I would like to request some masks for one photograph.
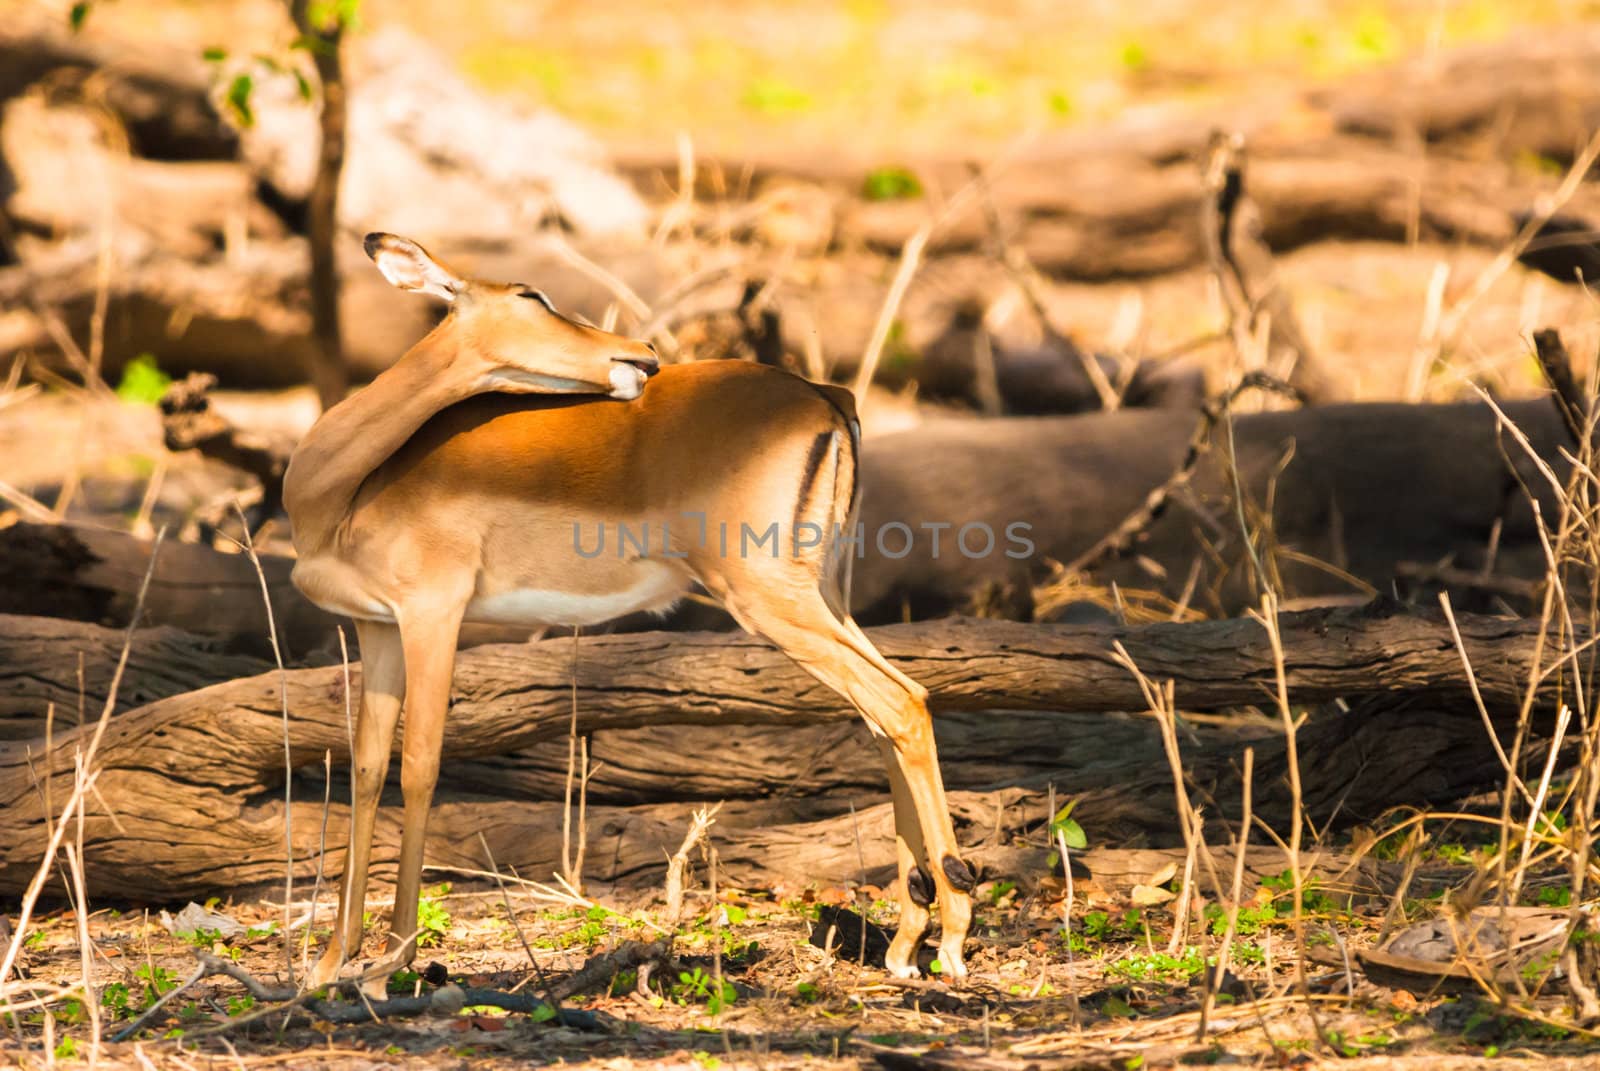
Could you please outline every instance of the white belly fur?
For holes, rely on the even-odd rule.
[[[686,592],[690,580],[675,568],[648,560],[634,562],[637,578],[631,587],[600,594],[581,594],[558,590],[516,589],[475,597],[468,605],[464,619],[470,622],[528,626],[556,626],[595,625],[638,611],[666,611]]]

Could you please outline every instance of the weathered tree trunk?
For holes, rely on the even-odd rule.
[[[341,54],[343,31],[342,16],[334,14],[332,27],[317,24],[309,0],[289,0],[290,13],[301,38],[312,42],[310,52],[317,74],[320,93],[318,158],[307,205],[307,235],[309,240],[313,362],[310,374],[324,410],[342,401],[350,384],[343,356],[339,293],[340,282],[336,262],[337,214],[339,187],[346,151],[347,101]]]
[[[347,703],[341,666],[291,672],[283,700],[275,672],[166,698],[114,717],[94,765],[101,771],[87,826],[87,864],[95,890],[161,898],[273,880],[282,869],[282,703],[286,701],[295,767],[347,762]],[[1089,738],[1107,762],[1080,808],[1095,836],[1170,836],[1164,771],[1148,736],[1127,765],[1103,748],[1093,711],[1141,709],[1138,684],[1111,659],[1115,638],[1153,679],[1173,679],[1185,710],[1262,702],[1275,670],[1261,624],[1227,621],[1114,630],[954,620],[874,630],[874,640],[892,661],[932,690],[937,711],[968,711],[966,734],[1004,741],[1019,718],[996,710],[1075,710],[1060,732],[1080,750]],[[1444,625],[1423,616],[1380,617],[1344,611],[1285,615],[1282,620],[1289,689],[1297,704],[1381,692],[1392,705],[1358,706],[1348,716],[1314,723],[1301,736],[1312,813],[1364,816],[1392,804],[1454,798],[1487,783],[1497,766],[1472,716],[1445,718],[1440,712],[1469,710],[1464,676]],[[795,726],[851,719],[844,703],[760,640],[735,634],[639,635],[590,638],[577,672],[580,731],[695,725],[714,730],[697,738],[661,732],[632,746],[675,751],[715,772],[730,738],[750,725]],[[564,736],[571,702],[570,641],[478,649],[459,658],[445,766]],[[60,801],[85,729],[61,734],[48,750],[39,739],[0,745],[0,889],[14,892],[29,880],[43,847],[39,778],[55,782],[51,798]],[[489,803],[461,792],[441,804],[432,828],[435,857],[459,865],[476,855],[469,835],[484,828],[500,862],[536,874],[559,855],[557,803]],[[787,829],[726,829],[729,867],[782,865],[809,874],[856,873],[853,839],[837,816]],[[619,880],[654,874],[686,803],[591,809],[593,876]],[[1519,697],[1533,648],[1533,625],[1511,620],[1463,618],[1463,638],[1490,708],[1505,710]],[[1050,780],[1075,791],[1072,769],[1009,778],[998,761],[986,792],[956,793],[968,839],[999,838],[1037,820],[1024,801]],[[1192,778],[1230,812],[1235,741],[1196,754]],[[311,876],[322,846],[320,790],[297,806],[296,868]],[[1259,741],[1258,812],[1271,819],[1285,809],[1276,741]],[[751,822],[817,816],[809,803],[758,798],[741,810]],[[804,748],[773,743],[764,767],[787,760],[806,779]],[[888,826],[887,808],[862,815],[864,837]],[[381,859],[392,858],[395,813],[386,811]],[[339,844],[344,811],[336,807],[328,844]],[[861,748],[860,737],[845,737],[834,748]],[[843,773],[865,790],[865,771]],[[639,750],[621,766],[642,766]]]
[[[169,627],[140,628],[130,641],[127,631],[52,618],[0,614],[0,735],[16,738],[44,737],[47,712],[53,705],[56,731],[64,731],[101,714],[120,652],[127,643],[130,657],[118,690],[119,708],[125,710],[221,682],[264,673],[270,666],[264,660],[227,651],[222,643]]]

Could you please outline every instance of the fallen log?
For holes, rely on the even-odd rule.
[[[31,95],[0,108],[0,150],[14,174],[14,192],[0,203],[17,228],[31,234],[99,235],[106,223],[140,236],[167,255],[204,262],[225,245],[238,246],[248,237],[258,240],[282,237],[283,225],[256,198],[255,179],[241,163],[229,161],[159,161],[133,155],[108,131],[103,112],[89,105],[50,105]]]
[[[350,620],[326,612],[302,596],[289,579],[295,559],[259,550],[260,574],[244,553],[225,553],[200,544],[170,539],[163,542],[147,595],[141,625],[167,626],[202,637],[224,650],[263,659],[273,658],[265,599],[270,599],[282,657],[288,665],[328,664],[339,659],[339,629],[354,644]],[[125,532],[84,525],[23,524],[0,529],[0,614],[47,616],[122,628],[128,626],[151,557],[152,543]],[[461,645],[521,642],[530,630],[473,624],[463,627]]]
[[[214,639],[231,649],[271,658],[271,643],[262,588],[265,583],[286,660],[304,660],[319,648],[337,650],[337,628],[348,623],[316,607],[298,594],[289,580],[293,559],[260,553],[261,577],[244,554],[225,554],[200,545],[168,540],[162,544],[145,602],[145,623],[169,626]],[[150,564],[152,544],[122,532],[86,526],[19,524],[0,530],[0,613],[59,617],[121,627],[129,624],[141,584]]]
[[[270,664],[262,659],[227,651],[221,642],[169,627],[141,628],[131,637],[124,629],[110,629],[70,620],[0,614],[0,736],[17,739],[44,737],[46,716],[53,705],[56,731],[62,731],[98,717],[105,704],[117,659],[126,643],[130,656],[118,690],[119,706],[132,709],[166,697],[197,690],[213,684],[265,672]]]
[[[746,725],[734,734],[721,725],[661,723],[591,732],[589,798],[593,805],[621,807],[731,800],[719,818],[721,827],[750,829],[829,818],[883,800],[882,762],[864,724],[848,721],[810,725]],[[1147,800],[1164,798],[1167,773],[1158,731],[1147,718],[1063,711],[944,710],[935,724],[945,781],[950,789],[989,794],[1021,787],[1037,793],[1051,784],[1084,796],[1092,822],[1103,837],[1159,839],[1170,833],[1170,819]],[[1498,770],[1473,714],[1447,698],[1424,702],[1406,697],[1390,701],[1375,699],[1313,720],[1302,732],[1307,804],[1313,816],[1365,820],[1400,802],[1450,802],[1478,791]],[[112,666],[125,638],[123,632],[46,619],[0,617],[0,666],[17,665],[18,670],[0,673],[0,704],[14,712],[9,736],[43,738],[46,706],[82,700],[92,718],[102,709]],[[259,661],[215,654],[209,642],[167,628],[136,635],[120,697],[129,707],[266,669]],[[1192,783],[1220,802],[1219,814],[1232,815],[1238,795],[1234,754],[1247,743],[1258,750],[1258,812],[1273,820],[1290,812],[1277,775],[1286,760],[1281,740],[1264,725],[1199,726],[1183,742]],[[530,747],[452,760],[439,786],[441,800],[559,801],[565,797],[566,749],[537,744]],[[298,772],[297,794],[318,800],[328,792],[316,764]],[[348,778],[340,764],[334,771],[332,799],[349,799]],[[71,713],[58,713],[59,727],[74,725]]]
[[[1434,563],[1527,581],[1543,580],[1546,564],[1525,485],[1547,518],[1557,515],[1555,493],[1486,405],[1341,404],[1234,417],[1231,446],[1258,550],[1276,571],[1274,588],[1288,597],[1358,597],[1389,591],[1405,563]],[[1026,587],[1050,579],[1051,562],[1070,563],[1140,509],[1184,465],[1196,424],[1171,412],[1144,410],[1056,418],[942,422],[871,440],[863,450],[863,523],[868,545],[855,568],[852,601],[858,617],[874,622],[927,616],[962,607],[985,586]],[[1094,566],[1088,581],[1156,592],[1176,603],[1191,589],[1190,604],[1216,615],[1238,614],[1255,603],[1258,589],[1239,528],[1226,421],[1212,432],[1192,478],[1119,557]],[[1527,435],[1540,459],[1560,475],[1568,472],[1566,427],[1548,399],[1502,404],[1507,416]],[[997,540],[990,553],[963,553],[954,541],[963,525],[985,525]],[[1009,558],[1006,532],[1020,522],[1033,551]],[[909,549],[891,527],[898,523],[913,531]],[[939,525],[949,526],[940,545],[930,535]],[[1477,593],[1470,605],[1499,608]],[[983,548],[982,527],[967,545]]]
[[[1530,155],[1568,164],[1600,123],[1600,90],[1590,75],[1600,52],[1600,35],[1591,27],[1566,27],[1554,32],[1520,32],[1494,42],[1453,48],[1417,61],[1363,73],[1307,95],[1307,103],[1330,114],[1338,130],[1402,145],[1426,143],[1430,151],[1513,160]]]
[[[86,823],[86,865],[95,891],[146,897],[178,896],[280,878],[283,864],[282,790],[285,714],[294,767],[347,762],[347,703],[340,666],[245,678],[158,701],[112,719],[94,764],[100,776]],[[989,711],[983,721],[999,735],[1010,722],[995,709],[1142,710],[1138,683],[1113,661],[1111,642],[1118,639],[1153,680],[1173,679],[1179,705],[1191,709],[1262,703],[1275,676],[1271,648],[1259,623],[1238,620],[1111,629],[954,620],[874,629],[874,641],[890,660],[931,689],[937,711]],[[1380,745],[1335,718],[1330,745],[1344,740],[1357,770],[1370,771],[1377,799],[1391,803],[1460,785],[1450,779],[1496,761],[1482,744],[1476,766],[1459,758],[1479,737],[1471,721],[1438,719],[1437,709],[1467,709],[1466,681],[1446,627],[1431,617],[1316,611],[1282,616],[1288,686],[1297,704],[1372,693],[1406,697],[1423,751]],[[713,727],[726,737],[732,727],[838,722],[853,717],[838,698],[757,638],[722,634],[643,634],[590,638],[576,674],[580,732],[685,724]],[[565,736],[573,690],[570,640],[475,649],[459,658],[445,756],[449,764]],[[62,734],[48,750],[38,741],[0,743],[0,890],[16,892],[31,878],[43,849],[40,782],[66,783],[84,738],[82,729]],[[436,815],[433,845],[452,866],[477,853],[468,835],[485,828],[499,861],[556,858],[559,804],[484,804],[481,799],[443,803]],[[1505,711],[1519,699],[1533,653],[1535,625],[1525,621],[1463,617],[1462,637],[1490,710]],[[613,876],[652,872],[673,839],[660,825],[689,804],[659,804],[645,811],[592,809],[591,859]],[[851,835],[810,821],[785,833],[747,832],[751,866],[784,853],[815,874],[823,864],[858,869]],[[1160,765],[1145,758],[1142,779],[1128,772],[1101,798],[1106,831],[1168,829]],[[296,805],[296,869],[308,877],[324,862],[320,802]],[[1002,787],[983,794],[959,793],[968,828],[992,835],[995,806],[1017,807],[1026,790]],[[1349,764],[1324,781],[1326,799],[1352,811]],[[1280,794],[1263,747],[1262,796]],[[395,813],[386,812],[381,852],[396,842]],[[1230,752],[1219,749],[1209,777],[1224,779]],[[336,807],[326,844],[341,843],[342,812]],[[1225,812],[1231,794],[1220,779],[1212,790]],[[1387,732],[1379,707],[1362,714]],[[716,767],[715,751],[700,763]]]
[[[1334,137],[1318,142],[1262,137],[1252,141],[1251,190],[1260,208],[1262,240],[1278,254],[1318,241],[1362,239],[1401,241],[1416,237],[1499,249],[1516,234],[1517,220],[1556,179],[1531,175],[1514,185],[1488,181],[1482,163],[1419,155],[1354,137]],[[1041,159],[1019,163],[994,180],[993,196],[1022,250],[1038,269],[1058,278],[1091,281],[1157,275],[1205,264],[1205,241],[1199,221],[1205,193],[1202,171],[1193,161],[1153,163],[1136,156],[1102,153],[1071,160]],[[937,209],[918,200],[857,203],[840,213],[839,242],[896,252]],[[929,243],[929,255],[981,250],[986,230],[978,207],[956,215]],[[1593,193],[1582,193],[1570,204],[1571,215],[1595,219],[1600,201]]]

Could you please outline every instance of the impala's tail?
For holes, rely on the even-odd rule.
[[[842,620],[850,616],[853,564],[858,551],[854,533],[859,511],[859,470],[860,424],[856,413],[854,396],[846,389],[830,385],[813,384],[839,415],[838,425],[831,435],[828,453],[833,463],[824,521],[822,590],[833,612]]]

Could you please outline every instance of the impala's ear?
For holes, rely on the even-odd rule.
[[[418,243],[390,233],[374,232],[365,237],[364,248],[386,279],[399,289],[426,293],[452,303],[465,282],[452,271],[432,258]]]

